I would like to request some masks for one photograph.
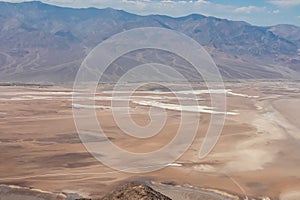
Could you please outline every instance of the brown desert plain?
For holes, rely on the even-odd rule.
[[[72,88],[54,87],[38,87],[4,86],[0,88],[0,184],[37,188],[42,190],[54,192],[77,193],[84,197],[99,198],[111,191],[115,186],[123,182],[134,180],[143,181],[162,193],[174,199],[200,199],[199,195],[214,195],[213,199],[249,199],[253,198],[287,200],[300,200],[300,125],[299,121],[300,113],[300,82],[287,82],[253,81],[238,83],[226,83],[227,109],[228,113],[221,136],[217,144],[207,157],[199,159],[198,155],[200,147],[210,122],[210,113],[201,113],[200,124],[195,140],[186,153],[174,163],[158,171],[140,174],[131,174],[114,170],[102,164],[89,153],[81,142],[74,123],[72,109]],[[97,93],[96,110],[98,120],[107,136],[117,145],[123,149],[137,153],[153,151],[164,146],[173,138],[180,122],[180,112],[175,109],[167,109],[168,118],[165,126],[159,134],[147,139],[137,139],[124,134],[117,126],[112,115],[109,98],[111,94],[108,86],[99,86]],[[131,115],[134,121],[141,126],[149,123],[149,105],[154,102],[177,104],[169,92],[136,91],[131,102]],[[203,91],[197,94],[200,104],[209,101],[209,95]],[[74,109],[82,109],[85,105],[76,105]]]

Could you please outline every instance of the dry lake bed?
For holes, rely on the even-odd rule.
[[[197,190],[220,191],[242,197],[268,197],[281,200],[300,200],[300,105],[300,82],[245,82],[241,83],[225,83],[226,89],[223,93],[227,96],[227,105],[226,114],[226,118],[220,139],[215,147],[206,158],[200,159],[198,153],[204,137],[210,123],[211,114],[221,112],[216,108],[210,107],[208,91],[200,87],[194,91],[200,106],[189,107],[179,106],[175,96],[171,92],[155,90],[138,91],[133,94],[130,101],[130,111],[133,121],[141,126],[146,126],[149,122],[149,107],[153,106],[157,109],[166,109],[167,119],[165,126],[157,135],[147,139],[133,138],[121,132],[113,118],[110,101],[111,97],[111,92],[108,87],[102,86],[98,88],[96,96],[96,114],[99,122],[104,131],[114,144],[125,150],[140,153],[148,152],[163,147],[173,138],[180,123],[180,112],[188,113],[199,112],[200,116],[197,135],[189,149],[179,159],[160,170],[153,172],[138,174],[133,174],[116,171],[102,164],[88,152],[80,140],[73,120],[72,103],[72,89],[59,87],[0,87],[0,184],[32,187],[54,192],[78,193],[84,196],[101,197],[122,181],[132,180],[153,181],[154,187],[167,194],[171,191],[169,184],[176,184],[184,188],[190,188],[183,198],[184,193],[173,192],[173,199],[197,199]],[[85,109],[90,105],[74,104],[74,109]],[[181,91],[187,93],[192,91]],[[162,185],[157,183],[167,183]]]

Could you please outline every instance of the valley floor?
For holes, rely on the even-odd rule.
[[[30,186],[44,190],[56,192],[78,193],[84,196],[101,197],[121,182],[129,180],[151,181],[176,184],[186,187],[208,189],[223,191],[243,197],[260,197],[267,196],[275,199],[286,200],[293,200],[300,199],[300,127],[299,123],[300,111],[300,83],[294,82],[246,82],[244,83],[226,83],[227,93],[227,115],[220,139],[211,153],[203,159],[199,159],[198,152],[210,122],[211,112],[214,108],[210,108],[208,112],[201,112],[200,123],[196,138],[187,152],[177,161],[158,171],[141,174],[131,174],[116,171],[102,164],[91,155],[80,141],[73,119],[72,106],[72,90],[68,88],[54,87],[43,88],[33,87],[0,87],[0,184]],[[122,133],[114,121],[110,107],[110,99],[111,95],[110,91],[102,92],[106,88],[100,87],[96,97],[96,112],[99,122],[107,136],[118,146],[129,151],[138,152],[148,152],[162,147],[174,137],[180,121],[180,112],[172,95],[165,92],[140,92],[136,93],[130,105],[132,109],[131,114],[135,122],[141,126],[149,124],[148,114],[150,105],[158,105],[159,109],[166,107],[168,119],[160,133],[147,140],[136,139]],[[197,96],[203,105],[209,108],[209,95],[200,88]],[[195,199],[196,192],[182,197],[184,193],[178,193],[176,199]],[[85,105],[75,105],[75,109],[83,109]],[[167,191],[166,186],[157,189]],[[182,110],[187,113],[191,110]]]

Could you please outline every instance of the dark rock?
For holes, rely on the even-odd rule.
[[[171,200],[170,198],[154,190],[150,187],[149,186],[132,182],[134,183],[129,183],[122,186],[116,189],[116,190],[102,198],[102,200]]]

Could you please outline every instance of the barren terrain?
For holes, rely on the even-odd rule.
[[[227,116],[221,137],[214,149],[205,159],[199,159],[198,152],[209,124],[211,112],[215,110],[205,103],[209,96],[204,92],[198,92],[197,97],[208,109],[179,109],[175,106],[176,102],[171,95],[165,92],[136,92],[131,104],[133,121],[142,126],[149,122],[148,112],[150,105],[156,105],[157,109],[167,108],[168,119],[165,126],[160,133],[146,140],[133,138],[125,134],[117,127],[112,115],[109,102],[110,92],[106,91],[102,87],[97,91],[96,111],[99,122],[107,135],[115,144],[124,149],[138,153],[152,151],[162,147],[174,137],[180,121],[180,112],[201,112],[200,124],[197,136],[190,148],[180,159],[159,171],[143,174],[131,174],[119,172],[103,165],[88,152],[80,141],[74,124],[72,110],[72,89],[57,87],[40,88],[34,87],[0,87],[0,184],[24,186],[30,186],[44,190],[55,192],[70,192],[78,193],[83,196],[100,197],[104,195],[120,182],[128,180],[141,180],[177,184],[190,189],[187,193],[181,192],[173,193],[175,199],[193,199],[197,197],[196,189],[208,189],[227,192],[241,196],[258,197],[267,196],[275,199],[286,200],[295,200],[300,198],[300,159],[299,155],[300,149],[299,119],[300,83],[278,82],[246,82],[244,83],[226,83],[227,107]],[[154,188],[166,194],[171,192],[166,185],[155,184]],[[83,105],[77,105],[74,109],[82,109]]]

